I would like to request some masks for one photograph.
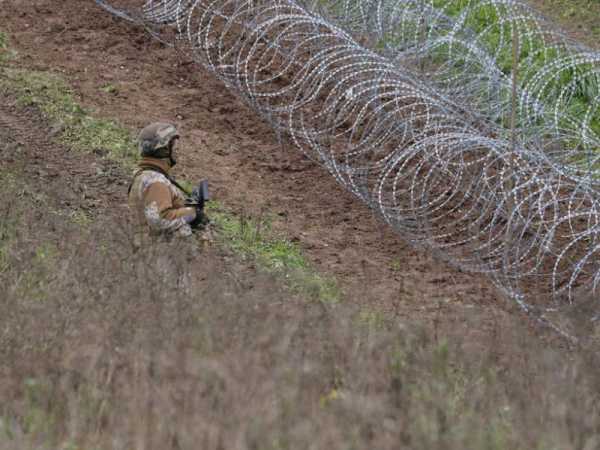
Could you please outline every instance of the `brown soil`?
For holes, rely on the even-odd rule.
[[[476,338],[482,334],[496,333],[510,322],[520,321],[527,328],[527,320],[511,303],[501,297],[487,279],[480,275],[466,274],[433,257],[429,252],[413,248],[373,216],[368,208],[338,186],[325,170],[308,160],[289,144],[279,142],[275,134],[240,100],[234,96],[211,74],[153,40],[142,30],[113,18],[89,0],[34,0],[28,1],[8,0],[0,12],[2,29],[9,33],[11,45],[20,53],[16,64],[27,68],[59,72],[73,86],[82,104],[104,117],[114,118],[132,130],[159,119],[176,122],[183,135],[177,176],[194,181],[206,177],[210,180],[214,196],[233,209],[251,215],[276,214],[275,228],[298,242],[318,269],[336,277],[348,298],[399,317],[452,329],[458,326]],[[64,202],[100,214],[112,208],[124,213],[127,178],[118,167],[97,155],[82,155],[61,147],[49,153],[51,144],[39,135],[48,132],[24,113],[3,104],[0,108],[0,141],[17,132],[17,140],[33,139],[38,150],[33,160],[26,159],[29,173],[53,180],[68,181],[72,192]],[[107,84],[116,86],[119,92],[111,94],[100,89]],[[477,325],[464,323],[467,317],[477,317]]]
[[[0,168],[26,177],[28,185],[47,201],[53,209],[83,214],[88,217],[93,218],[108,211],[115,217],[128,213],[127,206],[123,201],[123,191],[127,188],[122,167],[113,161],[69,149],[56,143],[52,130],[43,120],[36,109],[18,107],[14,99],[4,94],[0,94],[0,151],[1,157]]]
[[[563,32],[573,39],[586,45],[593,49],[600,49],[600,44],[598,39],[600,36],[600,25],[599,21],[600,9],[600,2],[593,0],[528,0],[528,2],[550,20],[559,24]]]

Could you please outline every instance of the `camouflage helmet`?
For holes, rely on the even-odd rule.
[[[142,129],[139,135],[138,140],[139,148],[142,156],[162,158],[166,158],[170,156],[169,145],[172,140],[179,137],[176,127],[173,124],[158,122],[149,125]]]

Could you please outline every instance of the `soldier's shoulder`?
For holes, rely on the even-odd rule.
[[[155,183],[159,183],[167,185],[171,184],[166,176],[156,171],[148,170],[144,170],[139,173],[137,177],[140,183],[143,190],[147,189],[150,186]]]

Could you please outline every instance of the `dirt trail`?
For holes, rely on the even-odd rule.
[[[26,176],[31,184],[39,189],[44,198],[56,203],[52,207],[83,214],[89,218],[108,213],[116,217],[127,213],[127,207],[122,193],[126,190],[126,179],[122,168],[114,161],[75,151],[57,144],[53,137],[52,129],[45,124],[36,110],[32,108],[19,108],[13,98],[0,94],[0,150],[1,160],[0,167],[11,172],[16,170]]]
[[[336,276],[346,294],[356,301],[396,316],[452,329],[458,324],[475,337],[483,333],[496,333],[499,326],[518,320],[527,328],[527,319],[514,316],[516,308],[501,297],[483,276],[463,273],[436,259],[429,252],[414,249],[373,216],[370,211],[337,185],[326,171],[308,160],[289,144],[281,144],[273,132],[242,102],[233,96],[212,75],[153,40],[141,30],[113,18],[89,0],[34,0],[26,2],[9,0],[0,13],[2,28],[9,33],[11,44],[20,53],[16,64],[30,69],[49,70],[61,73],[74,88],[84,106],[95,110],[98,115],[116,119],[134,131],[151,121],[161,119],[177,123],[183,135],[178,176],[194,181],[208,176],[217,198],[238,211],[259,217],[263,214],[275,214],[274,226],[299,243],[311,261],[322,271]],[[81,208],[91,211],[114,205],[124,209],[126,177],[119,168],[95,155],[82,156],[64,149],[64,153],[31,165],[30,172],[63,173],[71,179],[74,198],[86,192]],[[477,326],[464,323],[467,316],[476,318]],[[113,85],[112,94],[100,88]]]

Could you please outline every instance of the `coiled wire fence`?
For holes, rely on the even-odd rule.
[[[557,32],[525,4],[506,0],[95,0],[112,13],[147,27],[156,37],[182,51],[216,75],[280,133],[289,137],[307,156],[325,167],[343,186],[367,204],[410,243],[427,248],[464,270],[486,273],[505,294],[516,301],[523,310],[565,335],[571,335],[560,320],[563,312],[584,311],[587,320],[597,319],[600,283],[600,54],[576,44]]]

